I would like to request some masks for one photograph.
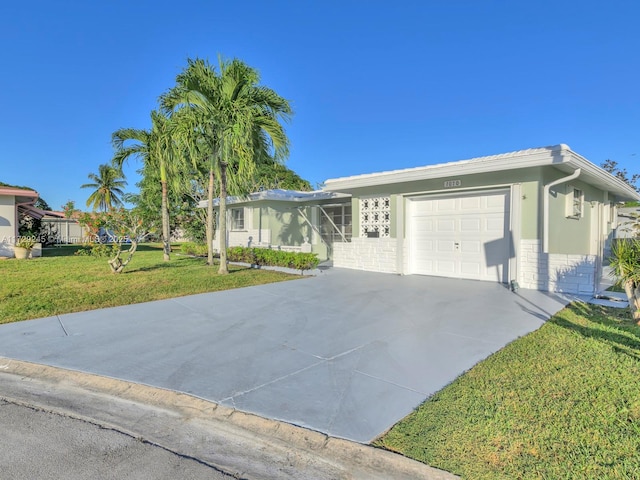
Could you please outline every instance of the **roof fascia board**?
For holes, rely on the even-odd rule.
[[[38,192],[31,190],[20,189],[9,187],[0,187],[0,195],[20,196],[33,197],[38,197]]]
[[[559,160],[553,153],[560,153],[560,149],[555,150],[545,149],[529,153],[523,153],[519,161],[513,162],[516,155],[493,158],[465,160],[443,164],[397,171],[384,172],[353,177],[349,177],[326,180],[324,189],[328,191],[366,187],[449,177],[459,175],[468,175],[491,172],[498,170],[508,170],[564,163],[564,159]]]
[[[571,150],[567,145],[562,144],[556,146],[522,151],[499,155],[416,168],[330,179],[325,182],[324,189],[328,191],[350,190],[359,188],[450,177],[461,175],[469,175],[542,166],[551,166],[566,165],[572,168],[581,168],[584,176],[594,178],[610,191],[622,197],[631,199],[640,200],[640,194],[625,182],[595,165],[580,155]]]
[[[246,196],[233,196],[227,197],[227,205],[232,205],[247,204],[260,201],[268,201],[288,203],[301,203],[316,202],[326,200],[334,200],[342,198],[347,199],[352,195],[344,193],[323,191],[305,192],[296,192],[300,195],[275,194],[269,191],[251,193]],[[207,208],[207,200],[203,200],[198,203],[199,208]],[[215,207],[219,206],[219,198],[212,200]]]
[[[640,201],[640,194],[625,182],[599,167],[598,167],[580,155],[568,149],[568,160],[566,163],[576,168],[580,168],[585,176],[594,177],[605,185],[608,190],[619,195]]]

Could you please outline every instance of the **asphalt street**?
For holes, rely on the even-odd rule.
[[[167,450],[116,431],[81,420],[16,404],[0,401],[0,428],[3,438],[3,446],[0,450],[0,479],[15,480],[59,479],[70,480],[80,479],[111,480],[131,479],[144,480],[225,480],[234,478],[196,460],[178,455]]]

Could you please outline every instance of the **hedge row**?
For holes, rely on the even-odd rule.
[[[202,256],[207,256],[207,248],[206,244],[203,244],[191,242],[187,242],[181,244],[180,248],[182,253],[187,255]]]
[[[262,248],[232,247],[227,250],[228,261],[248,263],[253,265],[266,266],[277,266],[301,270],[308,270],[316,268],[320,264],[316,254],[312,253],[291,252]]]

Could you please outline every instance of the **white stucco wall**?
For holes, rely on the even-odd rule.
[[[6,195],[0,195],[0,256],[4,256],[13,257],[13,247],[15,240],[16,231],[15,230],[15,197]]]

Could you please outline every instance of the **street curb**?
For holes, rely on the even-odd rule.
[[[453,475],[388,451],[337,438],[304,428],[242,412],[187,394],[92,374],[0,357],[0,399],[83,420],[130,435],[183,456],[197,459],[237,478],[254,479],[408,479],[446,480],[459,478]]]

